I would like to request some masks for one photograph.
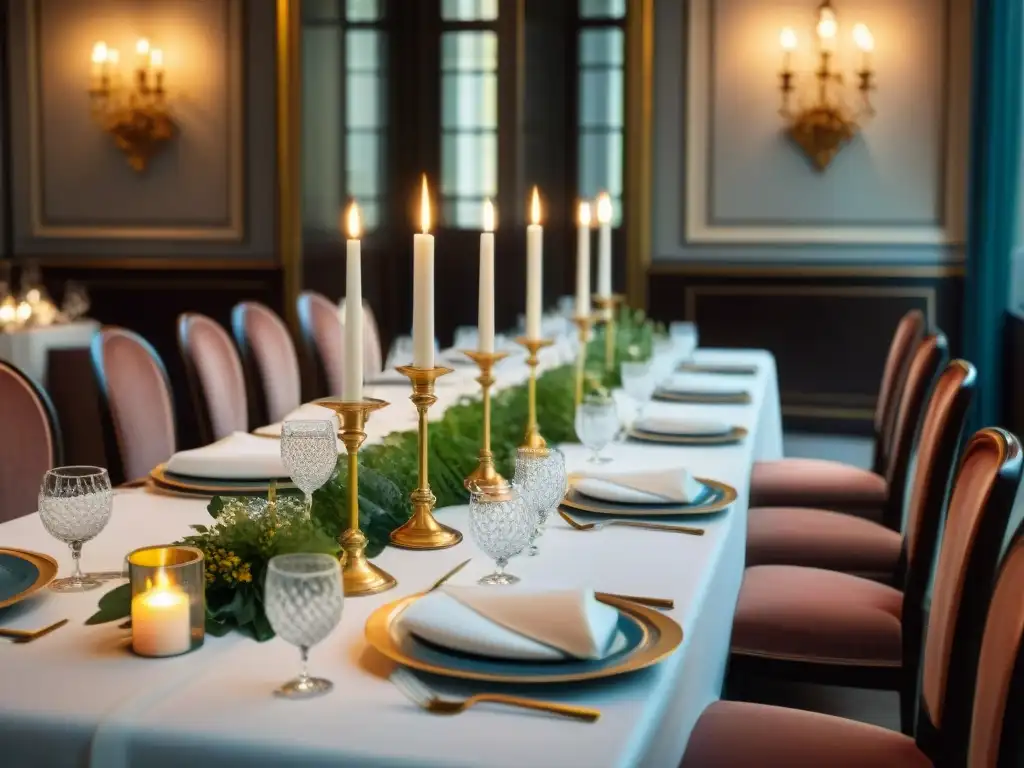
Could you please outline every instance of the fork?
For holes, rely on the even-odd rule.
[[[621,526],[660,531],[665,531],[700,536],[704,535],[704,530],[700,528],[627,520],[613,520],[594,523],[580,523],[559,508],[559,514],[573,529],[583,531],[596,531],[601,530],[607,526]]]
[[[478,703],[494,703],[540,711],[593,723],[600,717],[600,711],[590,708],[554,703],[504,694],[477,694],[462,700],[444,699],[404,667],[396,667],[389,678],[413,703],[430,712],[437,714],[458,714]]]
[[[0,628],[0,637],[11,639],[14,643],[29,643],[54,631],[67,624],[69,620],[65,618],[46,627],[35,631]]]

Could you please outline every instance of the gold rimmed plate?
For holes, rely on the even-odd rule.
[[[699,390],[667,389],[659,388],[654,392],[653,399],[666,402],[697,404],[750,404],[752,395],[746,391],[723,391]]]
[[[9,548],[0,548],[0,609],[18,603],[46,587],[55,577],[58,571],[57,562],[50,556],[32,551]]]
[[[737,498],[737,490],[726,483],[705,478],[695,478],[704,486],[704,490],[694,503],[683,504],[672,502],[661,504],[646,503],[642,504],[615,502],[591,497],[579,491],[575,486],[579,479],[580,475],[569,475],[569,488],[560,505],[567,509],[591,514],[610,515],[617,517],[681,516],[713,514],[727,509]]]
[[[151,471],[150,478],[157,487],[177,492],[200,496],[235,495],[264,495],[269,492],[271,479],[248,480],[199,478],[167,472],[165,464],[160,464]],[[289,479],[276,480],[276,487],[280,490],[288,490],[296,488]]]
[[[644,430],[633,426],[627,430],[627,436],[631,439],[642,442],[649,442],[679,445],[713,446],[718,445],[732,445],[740,442],[748,435],[748,431],[745,427],[735,426],[723,434],[676,434]]]
[[[619,611],[618,630],[625,639],[624,648],[601,660],[570,659],[548,662],[506,660],[461,653],[428,643],[402,630],[398,621],[404,611],[423,595],[412,595],[380,607],[366,620],[365,635],[368,643],[382,655],[402,665],[423,672],[461,679],[514,684],[548,684],[574,682],[612,677],[637,671],[657,663],[673,652],[682,641],[683,631],[679,624],[669,617],[654,610],[611,595],[599,594],[598,599]]]
[[[706,363],[687,362],[679,365],[676,370],[679,372],[690,373],[698,373],[722,375],[755,375],[758,371],[758,367],[752,364]]]

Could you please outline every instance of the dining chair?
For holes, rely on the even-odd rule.
[[[383,349],[378,327],[373,310],[364,300],[363,309],[364,362],[364,378],[376,377],[382,373],[384,364]]]
[[[890,488],[885,479],[890,470],[898,410],[910,362],[925,333],[925,319],[921,310],[912,310],[903,316],[897,326],[887,356],[873,420],[874,436],[873,465],[871,471],[841,462],[814,458],[788,458],[754,463],[750,483],[750,506],[788,506],[815,507],[872,513],[884,505],[889,497]]]
[[[883,523],[845,512],[803,507],[759,507],[748,510],[746,565],[797,565],[822,568],[875,577],[896,585],[901,582],[902,529],[907,497],[905,493],[892,493],[883,510]],[[922,342],[911,363],[897,418],[894,458],[886,481],[894,488],[906,489],[914,458],[944,483],[954,473],[965,420],[976,379],[974,367],[964,361],[953,361],[942,374],[934,389],[932,384],[947,354],[948,347],[944,336],[935,335]],[[942,440],[934,441],[935,430],[941,427]]]
[[[962,569],[962,546],[944,548],[935,583],[936,602],[925,641],[924,674],[917,728],[914,737],[865,723],[807,711],[749,702],[717,701],[705,709],[692,730],[680,768],[953,768],[1007,768],[1021,765],[1024,742],[1018,723],[1024,710],[1024,535],[1018,526],[999,567],[989,606],[972,606],[958,595],[968,579],[989,576],[997,567],[987,566],[984,573]],[[1021,478],[1021,451],[1016,438],[994,430],[978,433],[967,451],[949,509],[959,545],[968,544],[973,535],[986,535],[981,524],[986,517],[1007,517]],[[984,508],[1001,508],[992,516]]]
[[[237,431],[248,432],[248,405],[244,375],[238,351],[229,334],[212,318],[196,313],[182,313],[178,319],[178,343],[184,366],[202,444],[210,444]]]
[[[246,378],[250,413],[250,423],[262,425],[281,421],[301,404],[301,379],[298,359],[291,335],[283,320],[270,308],[258,302],[241,302],[232,309],[232,331],[239,349]]]
[[[344,350],[345,344],[343,326],[340,320],[337,306],[323,295],[312,291],[303,291],[297,299],[297,312],[299,321],[301,344],[307,372],[306,380],[309,384],[309,391],[306,395],[307,400],[328,396],[340,396],[342,392],[344,371]]]
[[[0,360],[0,423],[11,438],[0,441],[0,523],[20,517],[36,511],[41,481],[46,471],[62,463],[62,442],[58,419],[53,404],[45,390],[20,369],[12,364]]]
[[[91,358],[100,393],[101,420],[106,458],[111,481],[116,484],[144,479],[154,467],[168,460],[176,450],[175,418],[172,392],[164,365],[155,349],[142,336],[121,327],[105,326],[93,337],[91,344]]]
[[[764,676],[854,687],[894,690],[900,694],[903,729],[911,728],[921,667],[920,658],[926,599],[935,560],[936,541],[941,539],[930,610],[933,617],[938,606],[959,623],[950,627],[949,637],[957,636],[989,600],[994,566],[1007,525],[1011,504],[987,503],[972,496],[982,478],[1001,487],[1004,481],[991,479],[997,469],[1019,479],[1020,449],[1016,438],[1000,430],[988,429],[978,432],[968,444],[958,470],[943,528],[941,511],[949,480],[932,471],[926,457],[935,456],[940,449],[924,447],[915,473],[907,522],[907,576],[904,590],[845,573],[797,566],[756,566],[746,569],[734,616],[729,673],[733,681]],[[956,425],[948,418],[925,437],[935,445],[945,442]],[[946,606],[940,587],[952,584],[956,600]]]

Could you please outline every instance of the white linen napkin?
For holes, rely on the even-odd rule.
[[[658,434],[674,436],[690,436],[709,437],[726,435],[734,428],[725,422],[709,420],[701,420],[662,416],[645,416],[634,423],[635,428],[647,432]]]
[[[662,390],[672,393],[702,393],[726,396],[739,396],[747,393],[747,389],[741,386],[737,386],[735,382],[707,375],[675,375],[661,386]]]
[[[235,432],[221,440],[203,447],[179,452],[173,455],[167,463],[166,470],[173,473],[197,478],[235,480],[283,478],[289,476],[280,458],[280,441],[241,432]]]
[[[590,497],[615,503],[636,504],[694,503],[704,492],[706,487],[685,469],[678,469],[609,474],[591,474],[578,479],[573,485],[576,490]]]
[[[404,611],[398,621],[399,628],[424,640],[452,650],[496,658],[542,661],[556,661],[568,658],[601,659],[620,649],[625,640],[617,633],[618,611],[596,599],[593,590],[513,590],[474,586],[465,587],[447,586],[425,595]]]

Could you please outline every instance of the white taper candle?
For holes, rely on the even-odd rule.
[[[531,223],[527,228],[527,289],[526,312],[526,337],[530,339],[541,339],[541,326],[543,285],[542,281],[543,263],[543,229],[540,223],[540,205],[538,189],[534,186],[531,203]]]
[[[599,224],[598,284],[597,295],[606,298],[612,296],[612,265],[611,242],[611,230],[612,208],[610,199],[607,193],[601,193],[598,198],[597,205],[597,217]]]
[[[591,309],[591,211],[589,202],[580,202],[579,207],[576,288],[576,303],[575,313],[577,317],[589,316]]]
[[[429,234],[430,220],[430,204],[426,176],[422,177],[421,200],[421,221],[422,233],[414,234],[414,285],[413,308],[413,366],[426,369],[434,367],[435,336],[434,331],[434,237]]]
[[[344,344],[344,364],[342,388],[342,400],[349,402],[357,402],[363,399],[363,313],[362,300],[360,221],[357,205],[353,202],[348,209],[347,220],[347,228],[348,234],[346,260],[346,294]]]
[[[484,201],[484,222],[480,240],[480,252],[478,314],[478,347],[480,352],[494,353],[495,322],[494,317],[494,234],[495,222],[494,207],[489,199]]]

